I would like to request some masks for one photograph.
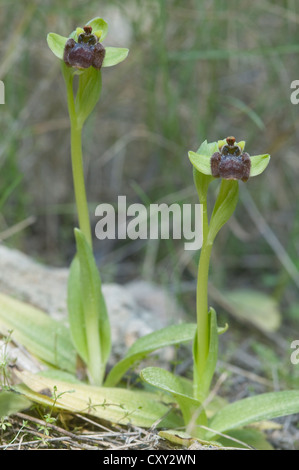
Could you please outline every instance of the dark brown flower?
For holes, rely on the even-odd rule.
[[[219,151],[214,153],[211,158],[211,172],[214,177],[220,177],[226,179],[241,180],[245,182],[249,179],[250,174],[251,162],[249,154],[243,151],[243,149],[240,145],[236,144],[236,141],[234,137],[227,137],[223,145],[219,145]]]
[[[81,68],[85,69],[91,66],[99,70],[102,66],[105,55],[105,50],[104,46],[100,43],[98,37],[92,33],[92,29],[90,26],[86,26],[83,28],[84,32],[78,35],[78,42],[71,38],[67,40],[65,45],[63,59],[67,66]]]

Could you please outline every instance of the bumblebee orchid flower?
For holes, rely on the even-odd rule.
[[[200,147],[197,152],[189,151],[189,158],[192,164],[199,172],[203,174],[230,180],[241,180],[245,182],[251,177],[261,174],[266,168],[270,160],[270,155],[266,154],[251,156],[246,152],[244,152],[245,144],[245,140],[237,143],[234,137],[227,137],[226,139],[211,143],[204,142]]]
[[[68,66],[80,69],[85,69],[91,66],[97,69],[104,67],[109,67],[117,64],[123,61],[127,56],[129,51],[125,48],[109,47],[103,47],[102,42],[108,34],[108,25],[102,18],[94,18],[87,23],[84,27],[78,27],[67,37],[54,33],[49,33],[47,37],[48,45],[56,57],[64,61]]]

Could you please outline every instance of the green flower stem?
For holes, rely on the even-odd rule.
[[[210,259],[212,245],[205,244],[202,247],[198,269],[197,288],[196,309],[197,307],[197,323],[198,359],[197,357],[198,372],[199,378],[204,373],[206,361],[209,349],[209,334],[208,311],[208,279]],[[197,384],[196,388],[200,388],[200,384]]]
[[[209,391],[210,379],[214,371],[214,367],[212,359],[213,351],[210,344],[211,337],[208,298],[208,278],[211,253],[214,241],[217,234],[223,225],[227,222],[234,212],[238,199],[238,192],[239,186],[237,181],[231,180],[222,180],[220,188],[209,223],[208,221],[207,202],[207,197],[208,187],[212,179],[208,176],[195,171],[195,182],[198,193],[199,199],[203,209],[203,241],[198,268],[197,293],[196,303],[197,307],[197,332],[196,343],[194,349],[194,397],[200,401],[206,400]]]
[[[71,130],[71,155],[73,178],[75,196],[79,223],[79,227],[89,246],[92,250],[92,239],[89,215],[84,178],[84,173],[82,153],[82,128],[83,122],[79,120],[76,110],[73,88],[73,81],[74,73],[63,64],[62,68],[67,90],[67,99]],[[99,321],[97,311],[93,308],[93,296],[91,297],[92,305],[85,309],[84,321],[87,339],[88,371],[90,382],[95,385],[102,385],[105,369],[105,365],[102,360],[102,356],[99,332]]]
[[[209,348],[209,337],[208,304],[208,280],[209,268],[212,245],[207,243],[209,226],[208,225],[207,204],[207,200],[201,200],[203,212],[203,241],[198,268],[196,299],[197,321],[197,356],[195,359],[197,372],[194,375],[194,397],[200,400],[204,398],[205,392],[202,388],[201,378],[204,376],[205,369]]]
[[[65,79],[67,91],[67,98],[68,108],[71,126],[71,153],[73,177],[74,189],[79,223],[79,227],[91,247],[92,247],[92,240],[90,223],[84,177],[84,172],[82,154],[82,125],[79,125],[76,114],[73,90],[73,74],[65,70],[66,66],[63,63],[63,74]]]
[[[82,136],[81,129],[76,127],[72,125],[71,132],[71,150],[72,166],[74,186],[75,195],[80,229],[85,236],[90,246],[92,247],[92,240],[90,223],[89,214],[86,195],[83,164],[82,157]]]
[[[208,310],[208,279],[210,259],[212,247],[212,243],[208,243],[209,224],[208,223],[207,197],[208,187],[212,178],[201,174],[194,168],[194,181],[199,197],[199,201],[202,205],[203,240],[198,268],[196,299],[197,321],[197,340],[196,357],[194,359],[194,388],[194,397],[200,400],[204,398],[205,392],[203,389],[201,379],[204,373],[209,347],[209,333]]]

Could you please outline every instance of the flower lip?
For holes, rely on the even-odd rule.
[[[78,35],[78,43],[72,38],[68,39],[65,45],[63,59],[67,66],[72,67],[83,69],[89,68],[91,66],[99,70],[102,66],[105,55],[105,49],[103,45],[99,42],[99,39],[96,35],[92,34],[92,27],[87,25],[83,29],[84,32]]]
[[[249,154],[243,151],[240,145],[236,144],[236,139],[232,136],[226,138],[226,144],[224,141],[220,141],[218,146],[219,150],[212,155],[210,163],[212,176],[227,179],[239,180],[240,178],[244,183],[249,179],[251,166],[251,162]]]

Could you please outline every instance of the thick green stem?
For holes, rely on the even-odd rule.
[[[73,91],[73,75],[64,73],[67,90],[67,98],[71,127],[71,153],[73,177],[74,188],[77,210],[79,223],[79,227],[85,236],[90,246],[92,246],[92,240],[89,215],[86,194],[82,153],[82,128],[78,123],[76,115]]]
[[[79,227],[82,232],[85,236],[90,246],[92,247],[92,240],[90,223],[88,207],[86,195],[84,176],[84,171],[82,157],[82,129],[75,127],[72,123],[71,132],[71,146],[72,166],[74,187],[76,202],[78,216],[79,222]]]
[[[203,209],[203,243],[201,251],[198,270],[196,300],[197,318],[197,346],[196,350],[197,356],[195,359],[196,369],[194,376],[194,396],[199,399],[203,399],[204,392],[202,389],[201,378],[204,374],[209,348],[209,330],[208,307],[208,280],[209,268],[212,245],[207,243],[208,233],[208,224],[207,203],[206,199],[201,201]]]
[[[197,289],[197,297],[196,301],[197,309],[197,330],[198,352],[198,371],[200,375],[204,372],[205,364],[209,349],[209,334],[208,311],[208,278],[210,258],[212,246],[210,244],[202,247],[198,270]]]
[[[63,64],[63,73],[66,83],[68,108],[71,127],[71,156],[74,188],[77,211],[79,223],[79,228],[91,249],[92,249],[92,239],[89,215],[84,178],[84,173],[82,153],[82,124],[79,120],[76,111],[73,88],[73,73]],[[105,366],[102,362],[102,354],[99,333],[99,318],[96,309],[93,308],[93,298],[91,299],[86,299],[86,304],[84,310],[84,319],[87,341],[87,352],[88,358],[87,365],[90,382],[96,385],[102,385],[105,368]]]
[[[201,401],[205,399],[208,395],[212,370],[214,366],[211,358],[213,358],[210,341],[210,324],[208,300],[208,277],[211,252],[214,240],[221,227],[227,222],[233,213],[237,203],[238,197],[238,182],[233,180],[222,180],[220,190],[215,203],[210,222],[208,224],[207,203],[207,192],[210,179],[196,171],[195,173],[195,181],[200,201],[203,207],[203,243],[201,251],[198,269],[197,290],[197,334],[194,346],[194,397]]]

